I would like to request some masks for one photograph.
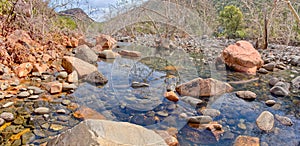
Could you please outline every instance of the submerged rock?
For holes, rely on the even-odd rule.
[[[227,92],[231,92],[233,89],[233,87],[227,83],[210,78],[206,79],[198,78],[195,79],[190,81],[186,83],[184,83],[176,87],[176,90],[180,95],[185,96],[201,97],[210,96],[220,95]]]
[[[257,95],[253,92],[249,91],[237,91],[236,94],[237,96],[243,99],[248,100],[252,100],[256,99]]]
[[[124,122],[118,122],[102,120],[86,120],[69,130],[48,141],[48,145],[64,145],[66,141],[70,145],[118,145],[122,146],[129,145],[142,145],[155,146],[159,145],[164,146],[168,146],[167,145],[164,139],[156,133],[141,126],[136,125]]]
[[[84,75],[83,81],[87,82],[91,84],[95,84],[96,86],[101,85],[103,85],[107,83],[108,81],[108,79],[101,73],[97,71],[93,72],[85,76]]]
[[[272,130],[272,129],[274,126],[274,118],[273,114],[268,111],[263,111],[265,112],[262,112],[256,120],[256,125],[257,123],[258,128],[260,128],[260,129],[268,132],[268,131]]]
[[[286,126],[292,126],[293,124],[292,120],[290,118],[283,116],[282,116],[275,114],[275,118],[282,124]]]
[[[233,145],[234,146],[259,146],[260,144],[260,139],[257,137],[243,136],[241,135],[237,137]]]

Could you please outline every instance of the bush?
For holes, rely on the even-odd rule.
[[[242,28],[243,19],[243,15],[241,11],[238,7],[231,5],[230,6],[226,6],[220,13],[219,15],[219,19],[220,27],[224,28],[223,29],[223,31],[219,32],[219,36],[225,36],[229,38],[233,38],[237,37],[242,38],[240,37],[245,37],[245,32]]]
[[[10,0],[0,0],[0,15],[5,15],[9,14],[12,9],[13,5],[12,1]]]
[[[58,28],[62,29],[66,28],[71,30],[75,30],[77,28],[77,24],[76,23],[72,18],[65,16],[58,16],[55,24]]]

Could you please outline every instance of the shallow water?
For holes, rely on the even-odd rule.
[[[265,142],[271,145],[299,145],[300,137],[300,100],[299,91],[292,93],[287,97],[275,97],[270,94],[268,82],[271,76],[282,77],[289,82],[293,79],[290,76],[291,72],[287,71],[281,71],[265,75],[249,76],[241,73],[231,72],[224,67],[222,70],[216,70],[213,65],[205,65],[201,60],[206,57],[200,54],[196,55],[190,55],[181,50],[159,50],[152,48],[146,48],[142,46],[127,46],[126,49],[140,51],[144,55],[140,58],[124,58],[120,57],[113,60],[102,60],[98,62],[98,69],[110,80],[104,87],[98,87],[85,83],[78,88],[73,95],[77,98],[78,102],[100,112],[109,120],[122,121],[129,122],[144,126],[151,129],[160,129],[165,130],[173,126],[179,130],[178,138],[181,145],[232,145],[236,137],[240,135],[256,136],[260,138],[260,143]],[[174,103],[165,99],[163,95],[168,85],[183,83],[197,77],[201,77],[205,78],[212,77],[226,82],[259,78],[259,79],[250,83],[233,85],[235,91],[242,90],[249,90],[257,93],[257,99],[254,101],[245,101],[236,97],[234,93],[226,94],[220,97],[213,97],[206,99],[208,103],[208,108],[213,108],[221,111],[221,115],[213,119],[223,126],[225,132],[217,142],[211,132],[204,130],[197,130],[187,126],[187,122],[178,115],[185,113],[189,116],[193,116],[200,115],[195,108],[181,101]],[[280,115],[289,117],[293,120],[294,125],[290,127],[284,126],[275,120],[275,129],[268,133],[263,132],[257,128],[255,121],[259,114],[265,110]],[[151,86],[142,88],[131,88],[132,81],[145,82]],[[263,103],[270,98],[278,102],[272,107],[268,107]],[[238,125],[244,124],[246,128],[241,129]],[[296,78],[300,74],[295,74]]]

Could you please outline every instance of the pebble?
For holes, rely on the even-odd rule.
[[[20,92],[17,96],[20,98],[25,98],[31,95],[30,94],[28,91],[22,91],[24,92]]]
[[[72,103],[71,102],[70,100],[64,100],[63,99],[62,104],[66,106]]]
[[[273,114],[268,111],[263,111],[256,120],[256,123],[259,128],[264,131],[268,131],[267,132],[271,130],[273,128],[274,124],[274,118]]]
[[[252,100],[256,99],[257,95],[253,92],[249,91],[237,91],[236,94],[237,96],[243,99],[248,100]]]
[[[275,114],[275,118],[282,124],[286,126],[292,126],[294,124],[290,118],[283,116],[282,116]]]
[[[219,116],[221,114],[219,110],[213,109],[203,109],[205,110],[201,110],[200,113],[201,113],[205,116],[209,116],[214,118],[215,117]]]
[[[271,106],[275,105],[276,103],[276,101],[274,100],[267,100],[265,103],[266,105]]]
[[[8,102],[1,107],[6,108],[11,106],[15,103],[13,102]]]
[[[33,111],[37,114],[46,114],[50,113],[50,109],[46,107],[40,107],[38,108],[37,108]]]
[[[66,110],[64,109],[60,109],[56,111],[58,114],[66,114]]]
[[[29,97],[28,98],[28,99],[35,100],[39,98],[39,95],[33,95]]]
[[[45,91],[39,88],[40,87],[31,86],[27,88],[30,90],[33,90],[33,94],[37,95],[45,92]]]
[[[158,115],[163,117],[167,117],[169,115],[167,111],[160,111],[156,113]]]
[[[193,117],[189,117],[188,119],[188,123],[203,124],[207,124],[213,121],[211,117],[207,116],[195,116]]]
[[[64,126],[56,124],[51,124],[50,129],[56,131],[62,130],[64,127]]]
[[[13,114],[9,112],[3,112],[0,116],[0,118],[4,119],[4,120],[9,122],[14,120],[14,118],[15,118]]]

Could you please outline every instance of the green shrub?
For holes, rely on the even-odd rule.
[[[230,6],[226,6],[221,12],[220,10],[219,18],[220,28],[221,26],[224,30],[222,32],[218,32],[220,33],[219,36],[225,36],[229,38],[241,37],[245,37],[246,33],[245,32],[242,28],[243,19],[243,15],[241,11],[238,7],[231,5]]]
[[[0,15],[5,15],[9,14],[13,6],[13,4],[11,0],[0,0]]]
[[[58,28],[62,29],[66,28],[71,30],[75,30],[77,28],[77,24],[76,23],[72,18],[65,16],[58,16],[55,24]]]

